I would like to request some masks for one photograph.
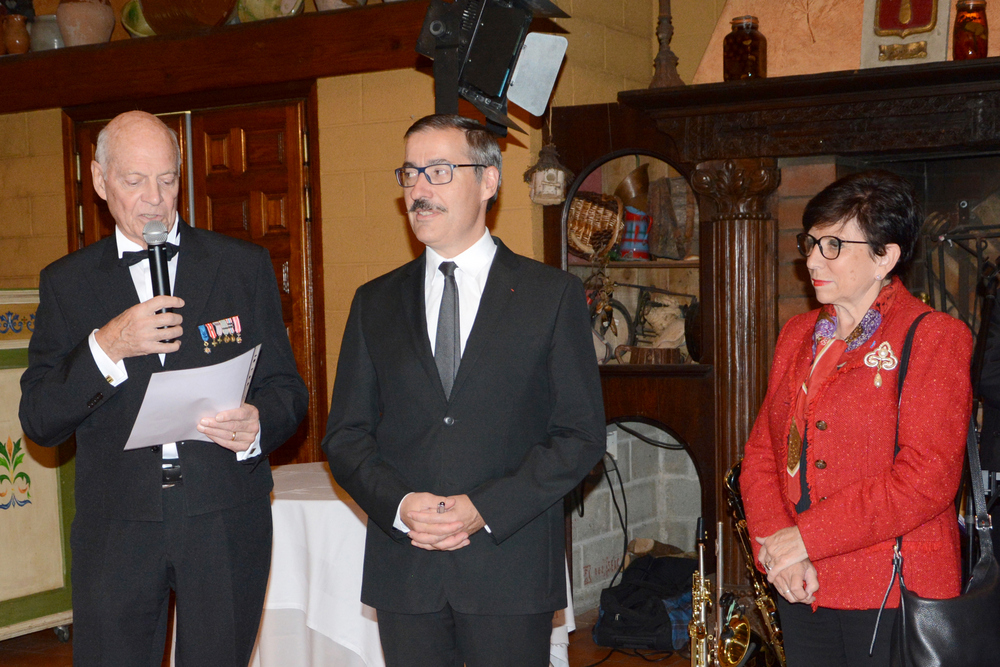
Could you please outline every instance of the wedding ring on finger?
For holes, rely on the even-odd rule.
[[[791,594],[791,593],[790,589],[786,589],[785,594],[786,596],[790,596]]]
[[[235,441],[237,433],[234,431],[233,430],[231,441]]]

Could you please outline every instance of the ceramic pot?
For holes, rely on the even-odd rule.
[[[169,35],[209,27],[220,27],[236,16],[237,0],[140,0],[141,11],[150,27],[157,35]]]
[[[48,14],[46,15],[36,15],[34,19],[31,31],[31,50],[33,52],[53,49],[58,48],[62,48],[64,44],[55,14]]]
[[[26,17],[22,15],[12,14],[4,18],[3,26],[4,42],[7,53],[12,54],[19,54],[26,53],[30,47],[30,38],[27,30]]]
[[[365,5],[368,0],[315,0],[316,7],[318,11],[324,11],[340,9]]]
[[[58,25],[63,39],[66,46],[104,43],[109,41],[115,25],[115,13],[108,0],[61,0],[56,12]]]

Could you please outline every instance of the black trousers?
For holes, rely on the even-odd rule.
[[[236,507],[197,516],[184,516],[183,485],[163,490],[164,521],[160,522],[106,520],[77,513],[71,531],[73,600],[73,662],[75,667],[160,667],[165,649],[169,592],[175,591],[177,639],[175,658],[177,667],[246,667],[250,659],[261,616],[270,563],[272,526],[268,495]]]
[[[387,667],[463,667],[538,667],[548,667],[549,659],[553,612],[537,614],[500,616],[461,614],[447,605],[442,611],[426,614],[401,614],[377,610],[380,636]]]
[[[819,607],[814,613],[809,605],[789,603],[779,596],[777,604],[784,641],[787,667],[888,667],[891,631],[897,609],[884,609],[880,620],[877,639],[872,656],[868,654],[875,626],[878,610],[842,610]]]

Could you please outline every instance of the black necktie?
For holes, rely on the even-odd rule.
[[[459,316],[459,305],[456,280],[454,274],[456,267],[455,262],[442,262],[439,266],[439,270],[445,275],[445,281],[439,313],[435,343],[435,360],[446,396],[450,398],[450,393],[452,389],[461,355]]]
[[[148,258],[148,250],[142,250],[138,251],[127,251],[123,252],[122,256],[119,260],[119,266],[129,267],[138,263]],[[180,249],[177,245],[170,243],[166,243],[164,251],[168,261],[174,257]]]

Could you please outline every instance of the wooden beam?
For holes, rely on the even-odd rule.
[[[149,99],[227,89],[265,86],[325,77],[415,67],[421,57],[414,51],[429,0],[413,0],[330,12],[307,13],[297,16],[204,30],[172,36],[158,36],[10,56],[0,59],[0,77],[4,90],[0,100],[0,113]]]

